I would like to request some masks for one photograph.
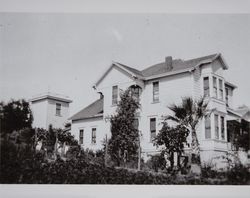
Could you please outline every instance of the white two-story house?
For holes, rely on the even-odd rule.
[[[205,117],[199,124],[197,131],[201,152],[201,161],[208,162],[212,160],[217,156],[223,155],[231,148],[228,142],[227,125],[227,119],[232,119],[236,116],[232,106],[233,98],[233,92],[236,86],[225,79],[223,74],[228,67],[221,54],[215,54],[189,60],[174,59],[170,56],[165,58],[164,62],[148,67],[140,71],[134,68],[126,66],[117,62],[113,62],[106,72],[98,79],[93,87],[96,92],[100,94],[100,98],[71,117],[72,123],[71,131],[79,141],[83,147],[95,150],[102,148],[103,142],[105,136],[110,137],[110,124],[107,118],[115,112],[119,98],[120,91],[131,88],[138,97],[141,105],[137,118],[138,128],[141,133],[141,144],[143,156],[147,156],[156,153],[157,149],[153,144],[152,140],[157,134],[161,128],[162,116],[168,115],[172,113],[168,108],[169,105],[174,103],[179,104],[183,97],[189,96],[196,100],[204,96],[209,103],[208,107],[211,111],[211,114]]]

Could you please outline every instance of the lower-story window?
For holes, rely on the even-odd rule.
[[[156,118],[150,118],[150,142],[151,142],[155,139],[156,135]]]
[[[92,135],[91,142],[92,144],[96,144],[96,128],[92,128]]]
[[[205,117],[205,139],[210,139],[211,137],[211,122],[210,117],[211,116],[207,115]]]
[[[219,139],[219,119],[218,121],[219,117],[218,115],[214,115],[215,131],[215,139]]]
[[[224,140],[225,140],[225,131],[224,122],[224,118],[225,117],[221,116],[221,139]]]
[[[82,129],[80,129],[79,134],[79,144],[83,144],[84,136],[84,130]]]

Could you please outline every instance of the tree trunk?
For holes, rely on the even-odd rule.
[[[200,151],[199,144],[197,136],[196,131],[195,129],[192,129],[192,134],[191,132],[192,137],[191,150],[192,148],[191,157],[191,173],[194,173],[200,175],[201,173],[201,168]]]
[[[108,144],[107,135],[106,133],[105,142],[105,158],[104,156],[105,160],[105,164],[104,162],[105,166],[106,167],[107,167],[108,159]]]

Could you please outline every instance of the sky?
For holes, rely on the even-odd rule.
[[[80,14],[74,13],[70,14],[22,13],[0,13],[0,101],[8,102],[11,98],[18,99],[30,99],[35,95],[49,91],[69,96],[73,101],[70,106],[70,116],[88,105],[99,97],[92,86],[111,64],[116,61],[140,70],[157,63],[163,62],[166,56],[171,56],[175,59],[189,59],[220,52],[230,68],[225,73],[225,78],[230,82],[238,86],[234,93],[234,101],[235,107],[244,104],[250,106],[250,14]]]

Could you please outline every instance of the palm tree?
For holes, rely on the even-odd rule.
[[[199,122],[202,118],[206,115],[207,111],[206,109],[208,104],[205,102],[204,98],[198,99],[200,100],[195,101],[190,97],[184,97],[186,98],[182,98],[182,101],[180,105],[173,104],[168,108],[173,111],[174,115],[172,116],[168,116],[167,119],[170,120],[174,121],[179,124],[186,127],[191,133],[192,140],[191,145],[192,152],[191,159],[191,171],[196,171],[192,170],[192,165],[196,164],[199,167],[197,173],[200,172],[200,167],[201,163],[200,158],[200,153],[199,142],[197,136],[196,129]]]

